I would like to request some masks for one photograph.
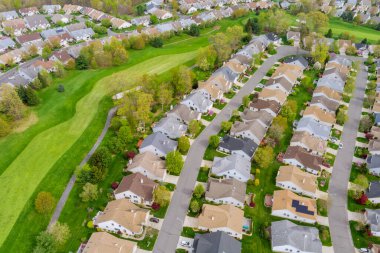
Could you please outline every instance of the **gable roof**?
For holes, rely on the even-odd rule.
[[[242,175],[246,178],[250,178],[251,164],[249,160],[247,159],[241,159],[240,155],[235,154],[231,154],[231,155],[224,157],[214,157],[211,170],[212,170],[212,173],[219,175],[225,173],[229,171],[236,171]]]
[[[196,234],[194,241],[193,248],[195,249],[195,253],[226,253],[241,252],[241,242],[228,235],[225,232],[219,231],[210,233],[202,234]]]
[[[295,146],[292,146],[288,147],[285,154],[284,155],[283,159],[294,159],[301,163],[304,167],[319,171],[321,170],[321,166],[323,162],[323,158],[311,154],[307,152],[307,151],[300,147]]]
[[[212,99],[218,99],[223,93],[221,89],[220,89],[216,86],[210,82],[208,81],[205,82],[199,81],[198,88],[197,90],[204,90],[209,94]]]
[[[270,86],[275,85],[277,88],[279,84],[280,85],[288,92],[290,92],[292,89],[293,85],[286,77],[282,76],[278,78],[271,78],[267,81],[266,86]]]
[[[241,132],[248,131],[252,133],[259,141],[260,143],[266,134],[267,128],[262,125],[259,121],[260,120],[253,120],[246,123],[240,121],[236,121],[232,126],[230,132],[236,134],[240,133]]]
[[[37,27],[40,25],[44,25],[45,26],[50,25],[50,24],[47,20],[44,15],[36,14],[38,15],[28,16],[24,18],[24,19],[27,24],[32,28]]]
[[[15,43],[11,38],[7,37],[1,37],[0,40],[0,50],[4,50],[10,48],[15,47],[16,44]]]
[[[280,167],[276,178],[276,182],[282,182],[289,181],[291,182],[305,191],[315,193],[317,190],[317,176],[311,174],[303,171],[297,167],[295,166],[290,165],[288,166],[282,166]]]
[[[27,34],[19,36],[16,37],[16,41],[20,43],[21,44],[22,44],[38,40],[41,40],[42,39],[39,33],[34,33],[30,34]]]
[[[145,138],[140,148],[140,149],[151,145],[166,154],[176,149],[177,147],[177,142],[173,140],[170,139],[163,134],[159,132],[158,132],[150,135]]]
[[[246,188],[246,184],[240,181],[233,178],[223,179],[219,179],[209,178],[207,185],[207,190],[205,194],[206,198],[218,199],[231,197],[243,203],[245,202]]]
[[[257,120],[261,121],[264,125],[269,126],[272,121],[274,117],[269,113],[268,112],[263,110],[259,111],[253,111],[246,108],[241,114],[241,119],[244,121],[252,121]]]
[[[293,136],[290,142],[293,143],[298,142],[302,143],[307,147],[310,149],[319,153],[323,153],[326,151],[327,145],[327,141],[321,139],[317,137],[312,135],[309,133],[305,131],[297,131],[295,132],[294,132]]]
[[[273,100],[277,99],[280,104],[283,104],[286,100],[287,99],[287,95],[286,93],[279,89],[271,89],[265,88],[257,95],[259,95],[258,99],[269,100]]]
[[[323,139],[326,140],[328,139],[330,135],[331,127],[326,125],[324,125],[318,122],[312,118],[307,117],[303,117],[299,122],[297,127],[297,131],[307,131],[311,134],[318,137]]]
[[[149,201],[153,200],[153,192],[154,188],[158,185],[154,181],[143,175],[139,173],[135,173],[124,177],[123,178],[118,187],[114,192],[115,194],[122,193],[126,191],[130,191],[144,199],[145,201]]]
[[[302,66],[304,69],[308,67],[308,61],[302,56],[291,56],[286,58],[285,57],[284,63],[291,64],[297,64],[298,66]],[[295,32],[293,33],[297,33],[300,38],[300,34],[299,32]],[[287,32],[290,33],[290,32],[291,31]]]
[[[137,243],[129,240],[120,239],[106,232],[94,232],[86,244],[84,250],[83,248],[83,253],[121,253],[119,252],[128,253],[133,253],[137,247]]]
[[[151,152],[147,152],[141,153],[137,155],[132,159],[132,163],[129,164],[126,170],[130,171],[137,167],[142,167],[144,170],[148,171],[154,175],[158,177],[162,178],[166,172],[165,161]]]
[[[319,238],[319,233],[318,229],[314,227],[304,226],[297,225],[287,220],[272,222],[271,227],[271,234],[272,238],[271,242],[273,247],[287,246],[291,246],[303,252],[307,252],[322,253],[322,243]]]
[[[334,113],[325,111],[320,108],[320,107],[313,105],[306,108],[303,114],[303,117],[312,116],[314,116],[319,120],[323,122],[325,122],[329,124],[334,124],[336,119]]]
[[[334,100],[339,101],[342,99],[342,95],[338,92],[333,89],[330,88],[326,86],[319,86],[314,90],[314,94],[321,93],[322,93],[328,97],[329,98]]]
[[[310,103],[311,105],[316,104],[321,104],[329,110],[329,111],[334,112],[339,108],[339,103],[335,101],[325,97],[326,96],[314,96],[311,101]]]
[[[199,92],[197,91],[190,94],[183,100],[184,102],[189,100],[190,101],[201,110],[205,110],[211,106],[213,105],[212,101],[206,98],[204,98],[206,97]]]
[[[191,120],[196,120],[200,117],[201,113],[196,111],[192,110],[185,105],[181,104],[177,104],[168,114],[169,117],[174,114],[178,116],[180,118],[186,123],[188,124]]]
[[[174,138],[172,139],[178,138],[182,136],[186,133],[187,129],[187,125],[184,124],[172,117],[162,117],[159,122],[157,122],[153,128],[154,133],[155,132],[162,132],[170,138]]]
[[[25,23],[23,19],[17,18],[19,19],[7,20],[2,22],[2,26],[5,28],[6,27],[10,27],[15,30],[20,30],[25,29]]]
[[[255,101],[250,103],[250,107],[251,107],[258,110],[267,109],[269,109],[276,114],[278,113],[281,107],[281,105],[277,102],[273,100],[266,100],[258,99]]]
[[[246,138],[235,138],[228,135],[225,135],[219,145],[222,148],[224,148],[231,151],[238,151],[240,150],[245,153],[248,157],[252,157],[255,151],[258,146],[253,140]]]
[[[317,207],[316,200],[304,197],[299,196],[289,190],[274,190],[272,211],[283,210],[287,210],[294,214],[298,216],[316,221],[317,213]]]

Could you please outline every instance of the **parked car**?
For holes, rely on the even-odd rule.
[[[151,222],[155,223],[159,223],[160,220],[157,218],[153,217],[149,219]]]
[[[191,246],[189,241],[181,241],[181,246],[190,248]]]
[[[358,250],[362,253],[369,253],[370,252],[368,248],[361,248]]]
[[[330,140],[334,143],[338,142],[338,139],[335,137],[331,137]]]
[[[343,147],[343,143],[339,143],[339,149],[342,149]]]

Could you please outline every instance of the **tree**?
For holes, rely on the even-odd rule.
[[[119,141],[122,146],[123,149],[125,149],[129,143],[133,140],[133,136],[132,131],[130,127],[126,125],[124,125],[119,128],[117,136]]]
[[[190,91],[192,88],[193,81],[194,77],[194,73],[188,67],[184,66],[179,66],[172,71],[172,78],[171,85],[176,96],[182,96]]]
[[[92,168],[87,164],[85,164],[85,165],[81,167],[79,165],[75,171],[76,178],[77,182],[84,185],[84,184],[89,182],[94,184],[97,183],[99,183],[94,180],[94,174]]]
[[[208,46],[200,49],[199,50],[196,61],[197,66],[202,70],[207,71],[212,69],[216,66],[215,65],[217,58],[217,53],[213,47],[212,46]]]
[[[273,43],[269,43],[268,47],[267,48],[268,53],[272,55],[276,54],[276,52],[277,52]]]
[[[373,55],[374,53],[374,57],[379,58],[380,58],[380,45],[375,45],[373,51],[374,51]]]
[[[323,66],[328,56],[328,47],[326,44],[322,43],[317,43],[315,46],[314,52],[313,50],[311,53],[312,57],[314,61],[314,62],[318,62]]]
[[[25,111],[25,107],[22,102],[16,91],[12,86],[7,84],[3,84],[0,88],[1,99],[0,100],[0,113],[2,113],[10,119],[13,120],[17,120],[21,119],[24,115]]]
[[[52,234],[47,231],[43,231],[39,233],[36,239],[36,245],[33,250],[33,253],[55,253],[57,248],[55,240]]]
[[[190,204],[190,208],[191,212],[196,213],[198,213],[200,210],[200,206],[197,200],[193,199]]]
[[[158,37],[153,38],[150,42],[151,46],[157,48],[161,48],[163,46],[163,42],[162,38]]]
[[[339,110],[336,117],[336,121],[339,125],[343,125],[348,119],[348,116],[346,110],[339,109]]]
[[[298,106],[296,101],[294,100],[288,100],[284,105],[281,110],[280,115],[288,119],[288,122],[290,122],[294,121],[295,117],[296,117],[297,109]]]
[[[269,128],[268,132],[268,136],[272,138],[278,142],[280,141],[284,133],[284,129],[281,126],[277,125],[273,125]]]
[[[215,135],[213,135],[209,137],[209,142],[211,147],[213,148],[217,148],[220,142],[220,140],[219,136]]]
[[[125,116],[127,117],[127,119],[131,126],[136,126],[136,122],[141,126],[145,127],[145,124],[149,123],[151,119],[151,108],[153,101],[153,95],[149,94],[142,91],[131,91],[133,92],[126,93],[120,101],[121,105],[118,111],[118,115]]]
[[[354,92],[355,86],[355,79],[351,77],[349,77],[346,82],[345,86],[344,87],[344,92],[348,94],[352,94],[353,90]]]
[[[191,120],[188,126],[188,130],[190,134],[190,135],[194,137],[198,135],[201,130],[201,124],[198,120],[192,119],[194,120]]]
[[[41,70],[38,74],[38,79],[40,80],[42,87],[46,87],[50,86],[52,82],[52,78],[50,74],[45,70]]]
[[[189,32],[188,33],[190,36],[197,37],[200,35],[200,29],[196,24],[192,24],[189,29]]]
[[[54,199],[51,193],[49,192],[39,192],[35,200],[35,207],[37,212],[41,214],[47,214],[51,212],[53,210],[54,206]]]
[[[0,137],[3,137],[7,135],[11,132],[11,127],[8,122],[4,120],[4,119],[0,117]]]
[[[328,26],[329,19],[327,15],[319,11],[312,11],[306,15],[306,25],[310,33],[312,32],[319,33],[320,33],[325,30]]]
[[[145,5],[138,5],[136,8],[136,12],[138,16],[142,16],[144,13],[146,9]]]
[[[38,97],[36,92],[29,86],[25,87],[26,86],[21,86],[17,88],[17,92],[19,96],[23,103],[27,105],[32,106],[38,105],[40,101]]]
[[[345,52],[346,52],[347,55],[356,55],[357,51],[355,46],[352,45],[347,47]]]
[[[87,202],[97,200],[98,198],[98,189],[97,185],[89,183],[87,183],[83,186],[82,191],[79,195],[79,196],[83,202]]]
[[[110,28],[112,25],[111,21],[109,20],[111,19],[106,18],[101,20],[101,24],[103,27]]]
[[[59,84],[57,88],[57,91],[61,93],[65,91],[65,89],[63,85],[61,84]]]
[[[204,186],[201,184],[197,184],[193,192],[194,197],[198,199],[202,197],[205,192]]]
[[[99,147],[94,153],[89,160],[89,165],[92,166],[96,167],[100,169],[105,170],[109,167],[112,161],[111,155],[109,151],[106,147]]]
[[[272,147],[268,146],[263,146],[265,147],[260,147],[256,152],[254,159],[259,166],[260,168],[264,169],[266,168],[273,162],[274,158],[274,152]]]
[[[131,38],[131,48],[138,50],[141,50],[145,48],[145,42],[142,36],[136,36]]]
[[[332,29],[329,29],[325,36],[327,38],[332,38],[333,36],[333,34]]]
[[[232,49],[235,50],[240,46],[242,39],[244,36],[244,34],[243,27],[236,25],[235,26],[229,27],[228,27],[226,32],[228,37],[229,37],[229,43]]]
[[[183,155],[187,154],[188,151],[190,147],[190,143],[189,138],[188,138],[185,136],[181,136],[178,140],[178,149]]]
[[[53,236],[55,243],[59,246],[63,246],[66,242],[70,236],[70,230],[69,226],[65,223],[64,223],[57,222],[53,224],[49,230],[49,233]]]
[[[80,54],[75,60],[75,67],[76,69],[81,70],[87,69],[89,68],[89,64],[88,60],[84,55]]]
[[[361,118],[359,126],[359,131],[364,132],[368,132],[372,126],[373,124],[373,123],[369,115],[365,115]]]
[[[365,190],[366,189],[369,187],[369,183],[368,178],[364,175],[360,174],[355,178],[354,182],[357,186],[358,185]]]
[[[258,24],[260,28],[261,31],[268,32],[274,32],[278,34],[282,34],[286,32],[290,25],[288,15],[284,10],[280,9],[270,9],[269,11],[265,12],[261,12],[258,18]]]
[[[232,52],[232,50],[229,42],[229,38],[226,34],[222,33],[217,33],[217,34],[210,37],[210,41],[215,50],[217,54],[217,62],[220,63],[221,63],[227,60],[230,56]]]
[[[232,126],[232,122],[228,121],[224,121],[221,123],[221,127],[224,132],[228,132],[231,128]]]
[[[150,17],[150,23],[153,24],[157,24],[159,21],[157,17],[158,16],[152,15]]]
[[[162,206],[166,206],[168,205],[170,201],[171,195],[170,191],[165,187],[165,186],[161,185],[157,187],[156,187],[153,193],[154,202],[158,204],[162,207]]]
[[[48,59],[52,53],[52,51],[49,45],[45,45],[43,48],[42,53],[42,57],[44,60],[48,60]]]
[[[166,167],[169,172],[170,173],[174,175],[179,175],[181,171],[184,164],[183,158],[181,154],[177,151],[171,151],[173,152],[169,152],[166,157]]]
[[[242,98],[242,103],[245,108],[247,108],[249,105],[251,101],[250,97],[248,96],[250,95],[247,95]]]
[[[158,90],[157,95],[157,102],[161,104],[161,109],[164,110],[164,105],[168,105],[172,101],[173,95],[173,93],[170,86],[169,88],[167,84],[165,86]]]

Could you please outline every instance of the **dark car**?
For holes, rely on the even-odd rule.
[[[149,219],[150,221],[155,223],[159,223],[160,220],[157,218],[153,217]]]

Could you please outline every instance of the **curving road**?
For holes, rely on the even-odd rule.
[[[277,54],[269,57],[244,86],[239,91],[214,119],[203,131],[192,144],[188,154],[169,207],[153,251],[155,253],[174,253],[183,227],[183,223],[186,216],[189,204],[203,157],[205,151],[208,145],[209,136],[217,134],[220,130],[221,122],[229,120],[233,111],[241,105],[243,97],[252,93],[254,89],[273,65],[280,59],[288,55],[303,54],[308,52],[289,46],[282,46],[277,49]]]
[[[49,227],[53,225],[59,218],[65,204],[74,185],[76,179],[75,174],[73,174],[68,183],[58,202],[48,226]],[[94,145],[81,162],[79,166],[81,167],[85,165],[96,150],[98,148],[105,136],[111,123],[111,120],[115,114],[117,110],[117,107],[114,107],[109,110],[106,121],[105,125],[100,135]]]
[[[367,80],[367,73],[362,62],[356,80],[356,87],[354,95],[350,101],[348,112],[349,119],[344,125],[341,141],[343,144],[343,148],[338,151],[332,172],[332,175],[330,180],[329,193],[330,204],[328,208],[329,226],[333,244],[334,252],[338,253],[342,252],[347,253],[351,253],[355,252],[354,246],[352,240],[349,224],[347,208],[347,199],[348,183],[354,154],[357,132],[361,116],[362,106]],[[354,57],[346,57],[352,60],[364,61],[362,58]]]

